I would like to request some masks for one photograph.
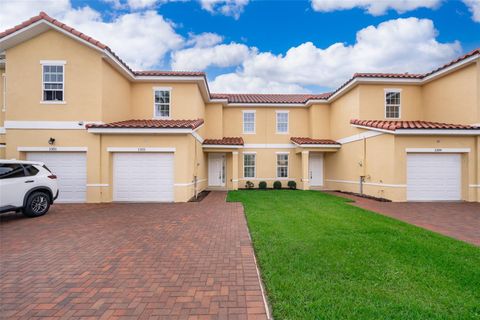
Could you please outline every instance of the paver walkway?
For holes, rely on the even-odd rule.
[[[267,319],[266,311],[245,218],[241,204],[225,202],[226,192],[213,192],[200,203],[166,204],[55,204],[46,216],[33,219],[24,218],[19,214],[0,215],[0,317],[7,319],[28,319],[47,316],[55,319]]]
[[[352,199],[355,201],[353,205],[363,208],[385,215],[422,227],[475,245],[480,246],[480,203],[462,202],[382,202],[336,192],[332,192],[332,194]]]

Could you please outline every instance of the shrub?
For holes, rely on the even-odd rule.
[[[275,181],[273,184],[273,188],[276,189],[281,189],[282,187],[282,185],[280,181]]]
[[[254,188],[254,183],[250,181],[246,181],[245,187],[246,189],[250,189]]]
[[[259,189],[263,189],[263,190],[267,188],[267,183],[264,181],[259,182],[259,186],[258,184]]]
[[[290,189],[295,190],[297,187],[297,185],[295,181],[292,180],[287,182],[289,183],[287,184]]]

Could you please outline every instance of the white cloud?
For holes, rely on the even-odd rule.
[[[243,44],[233,43],[228,44],[221,44],[210,47],[197,47],[189,48],[177,51],[172,54],[172,68],[175,70],[205,70],[208,66],[225,67],[236,66],[247,60],[249,56],[256,52],[254,48],[252,49]]]
[[[286,93],[305,93],[310,91],[297,84],[273,81],[264,78],[252,76],[252,77],[234,73],[229,73],[227,74],[219,75],[214,80],[209,82],[209,85],[212,92],[223,93],[279,93],[277,92]]]
[[[263,52],[251,55],[242,64],[234,75],[218,76],[212,84],[212,88],[223,91],[230,90],[238,92],[247,89],[265,91],[281,89],[287,92],[291,89],[290,85],[305,86],[317,86],[335,88],[352,76],[356,72],[426,72],[452,59],[461,53],[461,47],[458,42],[448,43],[441,43],[436,40],[437,33],[431,20],[425,19],[410,18],[386,21],[377,26],[370,26],[357,32],[356,43],[352,45],[347,45],[343,43],[336,43],[324,49],[316,47],[311,41],[289,49],[285,55],[275,55],[269,52]],[[248,86],[243,90],[242,85]]]
[[[157,0],[127,0],[127,3],[130,8],[134,9],[138,9],[149,8],[153,6],[157,3]]]
[[[334,0],[311,0],[312,6],[315,11],[326,12],[352,9],[357,7],[365,10],[372,15],[381,15],[386,13],[390,9],[397,11],[398,13],[402,13],[420,8],[435,8],[439,6],[443,0],[340,0],[342,1]]]
[[[185,40],[175,32],[173,24],[154,11],[145,10],[116,16],[110,21],[104,21],[100,13],[87,6],[77,9],[72,7],[69,0],[39,0],[37,1],[7,1],[3,3],[0,12],[0,29],[4,30],[32,17],[43,11],[55,18],[106,44],[134,69],[146,69],[163,65],[163,58],[168,52],[182,47]]]
[[[208,47],[213,46],[222,42],[223,38],[223,37],[217,34],[208,32],[204,32],[206,33],[196,34],[191,34],[189,39],[186,44],[189,46],[202,47]]]
[[[238,19],[243,11],[245,6],[249,3],[249,0],[199,0],[202,8],[212,13],[219,13],[227,16],[231,16]]]
[[[480,22],[480,0],[463,0],[463,1],[465,4],[469,9],[469,10],[472,14],[472,19],[476,22]]]

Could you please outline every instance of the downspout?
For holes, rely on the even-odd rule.
[[[3,73],[2,75],[3,85],[2,92],[3,90],[2,103],[2,112],[6,112],[6,94],[7,90],[6,77],[6,73]]]

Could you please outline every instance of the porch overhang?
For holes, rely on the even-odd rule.
[[[306,137],[291,137],[291,141],[295,146],[295,153],[298,153],[306,151],[313,152],[336,152],[341,148],[341,144],[333,140],[327,139],[314,139]]]
[[[202,147],[205,152],[238,152],[238,150],[244,147],[244,140],[240,137],[224,137],[220,139],[204,139]]]

